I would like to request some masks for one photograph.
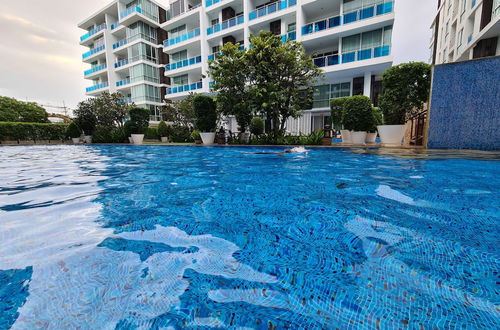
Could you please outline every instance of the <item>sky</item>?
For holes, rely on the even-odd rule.
[[[78,23],[109,3],[109,0],[0,0],[1,11],[0,18],[0,96],[8,96],[40,103],[60,106],[65,105],[74,108],[78,102],[85,99],[85,88],[91,84],[83,78],[83,72],[89,67],[81,62],[81,55],[87,50],[79,45],[79,37],[85,33],[76,27]],[[430,26],[436,13],[437,0],[396,0],[396,20],[393,32],[393,46],[394,64],[412,61],[421,61],[428,62],[430,54],[429,45],[431,34]],[[167,4],[168,0],[158,0],[159,3]]]

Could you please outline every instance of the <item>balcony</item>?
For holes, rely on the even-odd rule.
[[[239,15],[239,16],[229,19],[218,24],[216,24],[208,28],[207,29],[207,35],[210,35],[227,29],[244,23],[244,15]]]
[[[168,89],[167,95],[175,94],[185,92],[193,91],[198,90],[203,88],[203,86],[202,82],[198,82],[198,83],[189,84],[182,86],[178,86]]]
[[[123,39],[118,42],[114,44],[113,44],[112,48],[113,46],[113,49],[116,49],[121,47],[127,44],[127,40],[125,39]]]
[[[142,12],[142,11],[141,7],[137,6],[136,6],[129,8],[121,13],[120,14],[120,19],[123,19],[128,16],[134,13],[138,13],[141,14]]]
[[[289,41],[295,41],[296,39],[296,31],[292,31],[288,33],[281,36],[281,40],[283,43]]]
[[[106,63],[101,65],[95,66],[90,69],[85,71],[84,74],[84,76],[88,76],[92,74],[106,69],[107,67]]]
[[[258,9],[249,13],[249,21],[259,18],[288,8],[292,6],[295,6],[297,1],[295,0],[282,0],[268,5],[264,7]]]
[[[177,37],[165,40],[163,44],[165,48],[188,40],[196,37],[200,36],[200,28],[196,28],[192,30]]]
[[[155,64],[159,63],[158,62],[157,58],[146,55],[138,55],[140,56],[136,56],[118,61],[114,64],[115,69],[126,66],[126,65],[134,63],[143,60],[141,61],[146,61],[151,62]]]
[[[103,30],[105,30],[107,27],[105,23],[102,24],[88,32],[88,33],[80,37],[80,42],[82,42],[88,39],[92,36]]]
[[[344,13],[343,18],[343,24],[347,24],[366,19],[390,13],[393,11],[393,1],[389,1],[384,3],[364,8],[348,13]]]
[[[208,56],[208,60],[211,61],[215,60],[217,57],[217,56],[222,54],[222,52],[218,51],[220,52],[213,53]],[[245,46],[244,45],[240,45],[238,48],[238,50],[242,51],[245,50]]]
[[[97,84],[91,87],[86,88],[86,92],[89,93],[102,89],[109,87],[109,83],[108,82],[104,82],[104,83]]]
[[[119,27],[123,25],[119,22],[114,22],[116,23],[111,24],[111,30],[114,30]]]
[[[370,48],[349,52],[342,53],[341,61],[342,59],[342,64],[371,59],[390,55],[391,46],[387,45],[383,45],[385,46],[381,46]]]
[[[166,67],[166,71],[169,71],[174,70],[193,65],[203,62],[201,56],[197,56],[192,58],[176,62],[171,64],[167,64]]]
[[[319,32],[337,27],[343,24],[347,24],[366,19],[390,13],[393,11],[393,1],[380,4],[354,11],[340,16],[336,16],[314,22],[306,25],[302,27],[302,35],[308,35],[314,33]]]
[[[86,59],[97,53],[101,52],[105,50],[105,45],[101,45],[101,46],[96,47],[85,53],[82,56],[83,59]]]
[[[206,0],[205,5],[206,3],[206,7],[209,7],[225,0]]]
[[[128,78],[117,82],[116,83],[116,87],[121,87],[127,85],[131,83],[131,80]]]
[[[127,59],[123,59],[125,60],[121,60],[117,62],[114,64],[115,68],[118,68],[129,64],[129,60]]]

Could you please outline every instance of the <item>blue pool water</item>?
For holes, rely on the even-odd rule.
[[[173,329],[186,328],[281,329],[357,328],[361,329],[500,328],[498,284],[499,276],[500,173],[498,155],[433,153],[402,152],[392,156],[378,151],[315,149],[307,155],[258,155],[246,153],[263,149],[225,148],[102,146],[0,147],[0,329]]]

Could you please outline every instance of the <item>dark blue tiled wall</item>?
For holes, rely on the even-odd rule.
[[[428,148],[436,148],[470,149],[489,150],[500,150],[500,57],[483,59],[435,66],[434,70],[429,130]]]

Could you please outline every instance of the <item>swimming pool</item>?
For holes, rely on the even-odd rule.
[[[500,174],[498,155],[467,154],[467,158],[446,153],[401,153],[392,155],[372,150],[315,149],[307,155],[254,155],[246,152],[263,150],[255,148],[138,147],[127,146],[0,147],[0,329],[68,328],[151,329],[219,327],[236,329],[313,328],[498,328],[500,324],[498,289],[499,256]]]

